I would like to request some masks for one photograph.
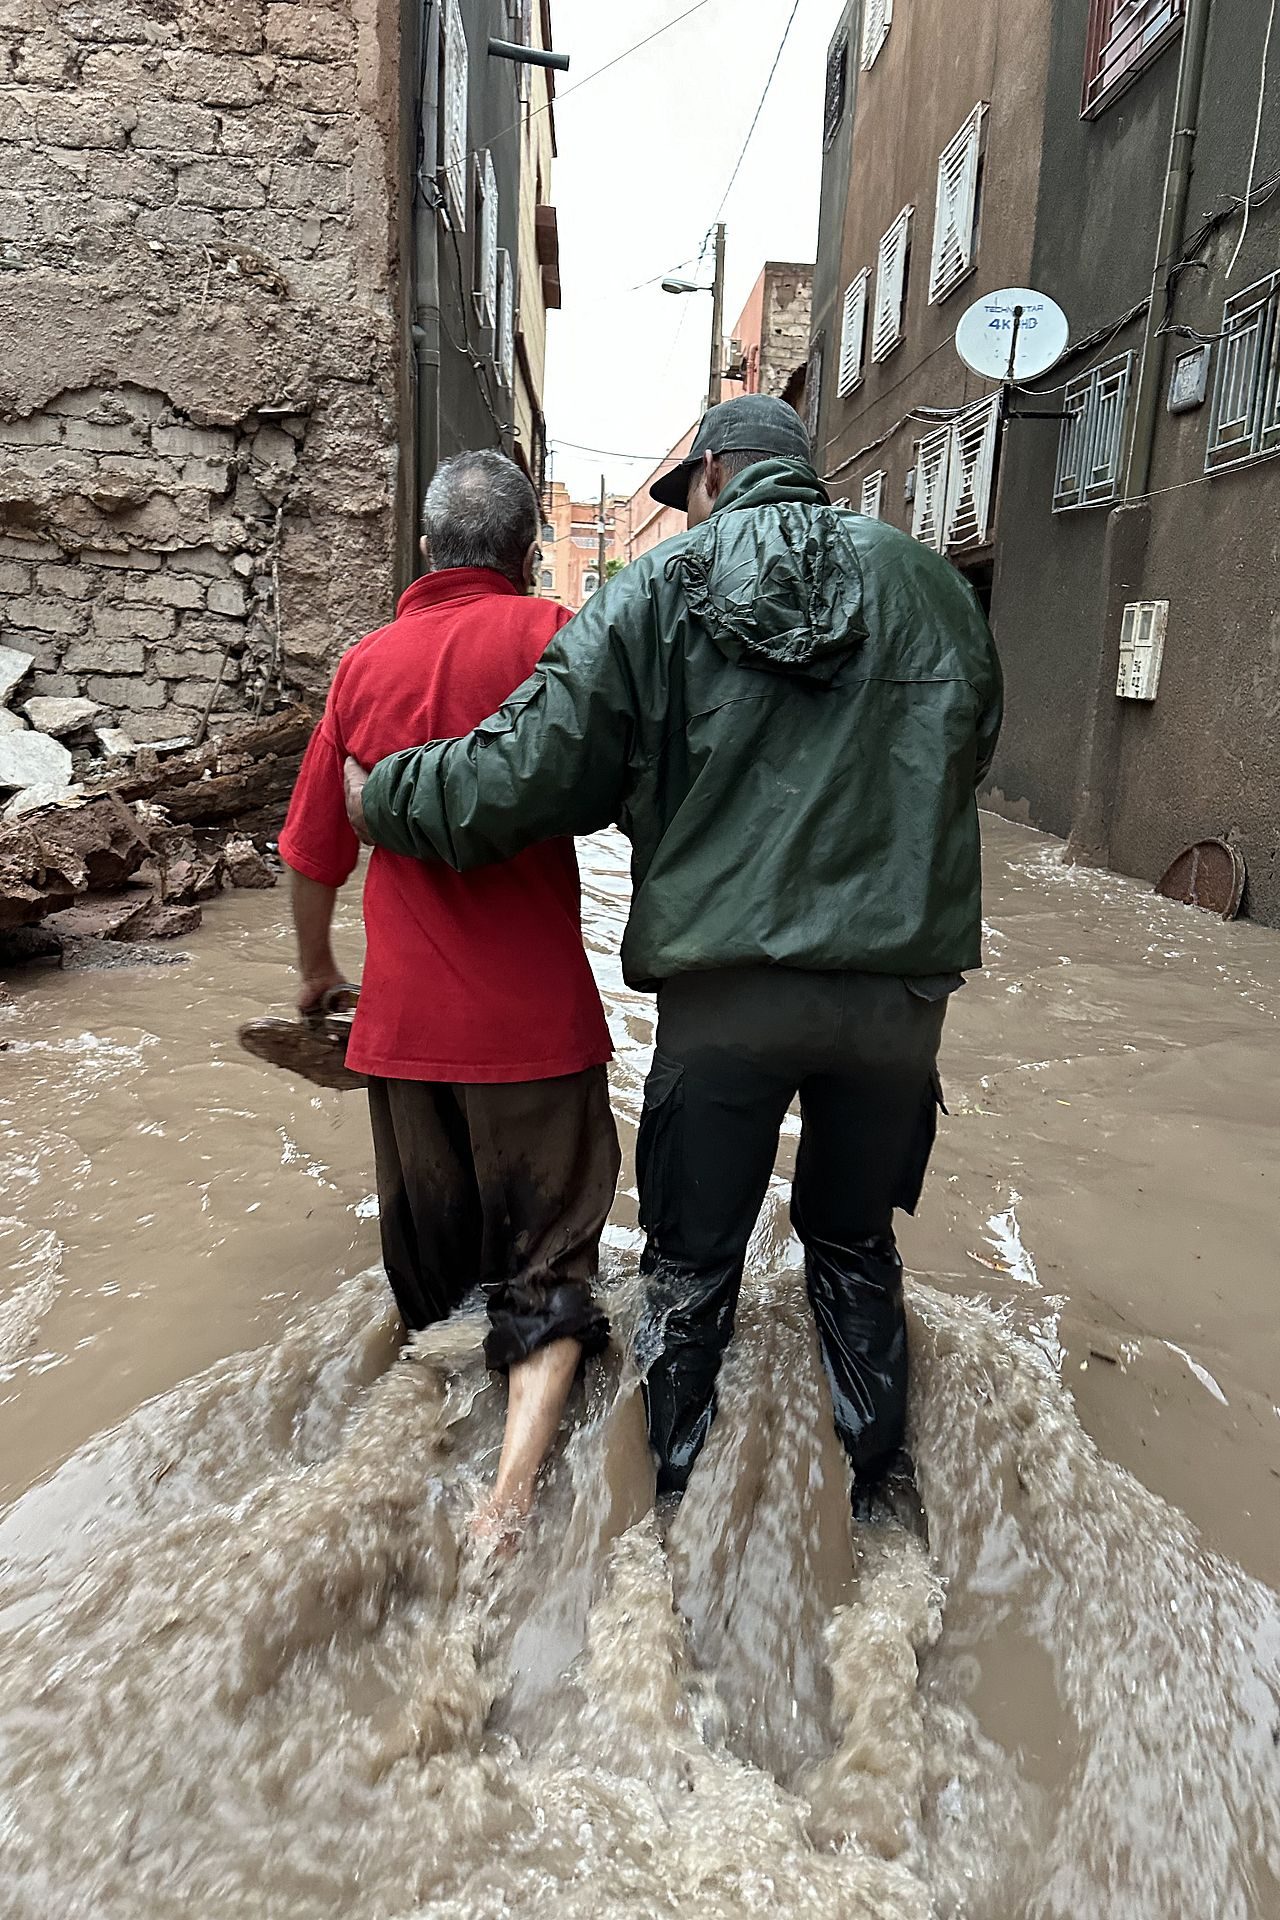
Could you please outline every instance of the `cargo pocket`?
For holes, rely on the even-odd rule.
[[[684,1068],[680,1063],[656,1051],[646,1083],[636,1146],[636,1167],[640,1222],[645,1231],[659,1243],[665,1228],[670,1226],[675,1216],[679,1174],[679,1131],[683,1100]]]
[[[947,1113],[940,1077],[935,1066],[931,1071],[919,1109],[916,1125],[907,1149],[898,1188],[892,1201],[895,1207],[914,1215],[936,1139],[938,1112]]]

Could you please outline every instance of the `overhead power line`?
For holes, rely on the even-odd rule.
[[[800,0],[795,0],[745,138],[727,185],[711,222],[711,227],[715,226],[724,210],[753,138],[779,66],[793,25],[799,10]]]

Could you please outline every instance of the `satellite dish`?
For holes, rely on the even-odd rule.
[[[972,371],[990,380],[1019,381],[1034,379],[1052,368],[1065,352],[1069,338],[1069,323],[1061,308],[1047,296],[1027,288],[1007,288],[992,293],[973,304],[964,314],[957,329],[955,344],[958,355]]]

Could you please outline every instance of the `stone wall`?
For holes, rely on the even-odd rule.
[[[0,544],[0,644],[31,655],[34,665],[11,704],[42,694],[84,694],[143,740],[186,733],[211,703],[215,717],[276,704],[286,689],[319,689],[343,646],[387,617],[392,604],[398,384],[395,274],[398,8],[388,0],[341,0],[329,6],[258,0],[0,1]]]
[[[760,351],[759,391],[780,397],[795,370],[805,364],[809,351],[813,278],[813,267],[806,265],[775,265],[771,263],[766,276]]]

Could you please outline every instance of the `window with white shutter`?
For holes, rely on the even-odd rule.
[[[982,162],[982,138],[987,106],[980,102],[939,158],[936,205],[930,276],[929,301],[934,304],[942,300],[968,275],[975,263],[979,176]]]
[[[837,397],[847,398],[862,381],[866,324],[869,272],[864,268],[850,284],[845,293],[837,384]]]
[[[881,239],[878,256],[872,340],[872,358],[877,363],[883,361],[903,341],[906,282],[910,245],[910,230],[913,207],[906,207]]]
[[[948,553],[986,545],[990,528],[995,462],[1000,420],[1000,396],[996,394],[966,410],[952,422],[943,545]]]
[[[498,196],[495,172],[490,151],[475,160],[476,192],[476,283],[475,296],[482,324],[493,327],[497,316]]]
[[[499,249],[497,263],[498,305],[497,357],[499,370],[503,383],[508,392],[513,391],[515,364],[514,311],[514,287],[511,258],[507,249]]]
[[[466,165],[468,121],[469,54],[458,0],[445,0],[444,21],[444,83],[443,150],[444,186],[446,204],[459,230],[466,228]]]
[[[861,486],[860,511],[863,516],[877,520],[882,519],[883,497],[886,474],[881,470],[864,477]]]
[[[864,0],[863,32],[862,36],[861,63],[863,70],[870,70],[888,37],[893,13],[893,0]]]
[[[949,468],[952,441],[951,428],[947,424],[921,439],[916,446],[915,487],[912,533],[923,544],[941,553],[943,545]]]

